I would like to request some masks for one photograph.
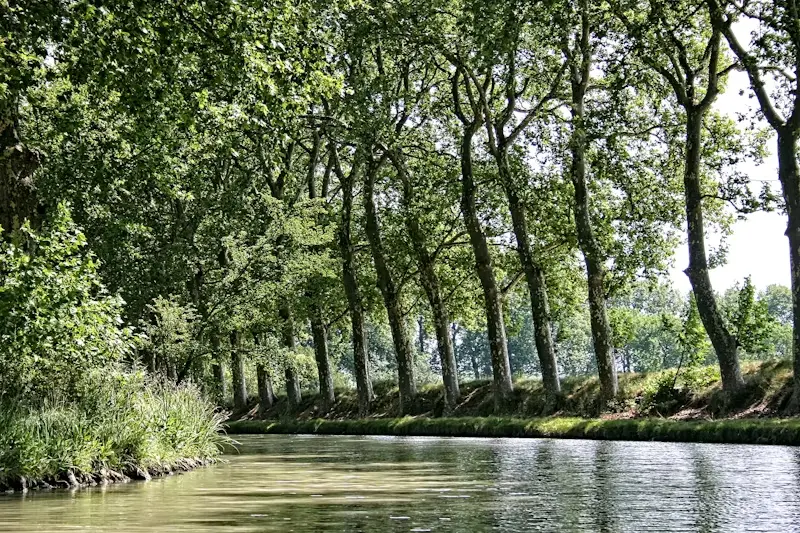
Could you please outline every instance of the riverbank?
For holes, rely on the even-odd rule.
[[[658,418],[620,419],[590,419],[561,417],[529,419],[494,417],[430,418],[403,417],[405,418],[348,420],[290,420],[268,421],[245,420],[229,422],[228,434],[307,434],[330,435],[380,435],[403,436],[556,438],[577,439],[681,442],[745,444],[800,445],[800,419],[753,419],[698,421],[681,421]]]
[[[228,433],[306,433],[313,434],[564,438],[619,440],[800,445],[800,419],[788,417],[793,368],[788,360],[764,361],[743,364],[744,387],[734,395],[722,392],[718,371],[714,366],[678,372],[674,369],[646,374],[627,373],[619,375],[620,395],[612,402],[602,402],[597,377],[573,377],[562,380],[562,394],[557,398],[548,398],[539,379],[516,380],[513,396],[500,412],[495,411],[491,381],[483,380],[462,383],[462,398],[458,404],[447,412],[441,385],[421,386],[409,417],[400,417],[397,388],[390,384],[376,383],[370,417],[359,420],[355,390],[337,390],[336,404],[327,413],[319,410],[319,397],[307,393],[299,410],[290,410],[285,399],[280,397],[271,410],[259,414],[255,401],[248,412],[240,413],[229,421]]]
[[[185,471],[214,462],[221,452],[221,446],[228,438],[221,432],[223,416],[194,386],[177,386],[151,381],[141,373],[110,372],[93,374],[80,383],[72,398],[34,403],[0,402],[0,491],[24,491],[32,489],[69,488],[155,477]]]
[[[0,492],[12,493],[33,490],[74,489],[117,483],[124,483],[132,481],[149,481],[154,478],[183,473],[216,463],[217,457],[196,457],[179,459],[168,463],[156,465],[129,465],[118,471],[103,467],[94,472],[76,472],[68,470],[39,479],[20,476],[4,480],[0,485]]]
[[[488,380],[475,380],[462,383],[460,402],[450,410],[446,409],[442,384],[422,385],[408,415],[428,418],[500,416],[525,419],[548,417],[612,418],[669,418],[677,420],[708,420],[726,418],[770,418],[787,416],[792,389],[792,364],[786,360],[747,362],[742,365],[744,387],[734,395],[722,392],[718,369],[712,366],[678,371],[671,369],[649,373],[620,373],[619,378],[619,396],[610,403],[602,400],[598,379],[592,375],[563,378],[561,395],[556,398],[548,397],[538,379],[517,379],[514,383],[514,392],[500,412],[495,409],[492,383]],[[234,413],[232,419],[299,420],[325,419],[329,420],[358,419],[358,398],[354,389],[337,389],[335,403],[329,411],[320,410],[321,399],[315,392],[305,391],[299,409],[291,410],[285,396],[279,396],[271,409],[259,413],[257,398],[252,398],[247,412]],[[379,382],[374,384],[375,398],[370,407],[370,418],[399,418],[399,392],[393,383]]]

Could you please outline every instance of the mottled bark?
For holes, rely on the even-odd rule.
[[[440,360],[442,365],[442,372],[447,406],[451,409],[457,405],[460,398],[457,364],[449,332],[450,317],[441,294],[441,285],[435,269],[435,259],[426,246],[425,234],[414,211],[414,192],[410,177],[400,154],[394,153],[391,157],[403,184],[405,225],[412,243],[412,247],[419,271],[420,281],[430,305],[434,321],[434,326]],[[420,351],[424,351],[424,320],[420,316]]]
[[[504,405],[512,394],[513,389],[500,292],[494,273],[489,247],[478,217],[475,194],[476,188],[474,181],[472,155],[472,140],[477,128],[477,122],[464,127],[460,144],[462,183],[461,209],[475,257],[476,268],[483,292],[493,376],[495,404],[498,408]]]
[[[233,388],[234,409],[241,412],[247,408],[247,393],[245,377],[244,357],[240,350],[240,333],[237,329],[230,333],[231,361],[231,368]]]
[[[321,317],[319,309],[314,309],[311,319],[311,327],[314,345],[315,356],[318,372],[320,395],[322,402],[321,409],[326,412],[332,408],[335,402],[335,396],[333,380],[333,373],[331,367],[328,353],[327,330]]]
[[[286,390],[289,407],[293,411],[298,409],[302,399],[299,376],[295,370],[293,361],[286,361],[284,369]],[[294,324],[291,309],[287,304],[280,308],[279,313],[282,322],[281,337],[283,347],[293,352],[296,348],[296,343],[294,331]]]
[[[330,153],[334,163],[334,168],[340,181],[343,199],[338,242],[342,259],[342,275],[351,323],[354,370],[358,397],[359,415],[363,417],[369,414],[370,404],[374,395],[369,370],[369,360],[367,354],[367,347],[365,321],[365,314],[359,287],[351,234],[353,199],[353,188],[356,171],[352,170],[346,175],[342,170],[334,147]]]
[[[524,205],[521,201],[513,181],[505,152],[496,153],[499,173],[503,182],[512,219],[512,225],[517,245],[517,252],[526,280],[529,292],[534,330],[534,337],[541,369],[544,389],[550,394],[558,394],[561,388],[558,373],[558,368],[555,350],[551,332],[549,302],[544,272],[534,255],[531,247]]]
[[[33,181],[33,174],[40,164],[38,154],[23,143],[19,136],[19,125],[17,115],[13,113],[4,113],[0,118],[0,224],[3,232],[9,232],[19,228],[26,220],[30,220],[36,228],[41,218],[40,206]]]
[[[795,93],[789,115],[784,117],[776,106],[768,87],[762,78],[762,66],[756,56],[740,43],[733,30],[734,18],[728,17],[717,0],[708,0],[714,27],[722,32],[749,78],[751,88],[757,99],[764,117],[777,134],[778,173],[781,184],[788,219],[786,233],[789,243],[791,288],[793,304],[793,358],[794,375],[793,394],[791,403],[794,410],[800,410],[800,172],[798,168],[797,142],[800,131],[800,89],[797,81],[800,77],[800,7],[795,0],[786,3],[785,20],[773,20],[772,24],[782,27],[788,40],[785,44],[794,48]]]
[[[364,187],[364,204],[366,215],[366,231],[370,246],[377,275],[377,284],[382,296],[387,313],[394,347],[398,372],[398,381],[400,396],[400,411],[404,414],[411,412],[416,394],[416,385],[414,381],[414,356],[408,329],[402,309],[400,292],[394,280],[387,261],[379,225],[374,197],[375,178],[380,167],[381,161],[370,161],[365,174]]]
[[[701,139],[704,111],[687,107],[687,127],[684,178],[684,184],[689,256],[689,266],[685,271],[691,283],[700,317],[708,334],[718,358],[722,382],[723,390],[732,391],[742,387],[743,381],[738,360],[738,340],[728,329],[718,308],[714,291],[710,280],[704,234],[704,224],[700,175],[701,153]]]
[[[594,235],[586,173],[585,95],[589,82],[592,60],[591,53],[588,3],[584,0],[581,4],[581,28],[579,38],[580,53],[573,56],[570,64],[572,133],[570,148],[572,158],[570,171],[574,190],[574,206],[577,240],[583,256],[587,272],[588,297],[593,344],[601,387],[601,394],[606,399],[612,399],[618,395],[617,374],[613,352],[612,334],[606,307],[605,279],[607,272],[605,262],[606,258]]]
[[[788,219],[786,235],[789,239],[791,288],[793,305],[793,362],[794,374],[792,406],[794,410],[800,410],[800,171],[798,167],[798,155],[797,150],[798,130],[785,126],[778,134],[778,147],[779,177],[781,182]],[[800,114],[800,109],[795,112]]]

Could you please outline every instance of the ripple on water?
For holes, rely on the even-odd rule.
[[[187,474],[154,481],[69,492],[37,493],[0,497],[0,532],[35,530],[39,533],[59,533],[71,529],[146,533],[165,531],[220,532],[432,531],[471,532],[494,531],[707,531],[796,531],[800,522],[800,452],[795,448],[685,444],[504,439],[472,439],[257,436],[240,438],[239,452],[229,455],[226,463]]]

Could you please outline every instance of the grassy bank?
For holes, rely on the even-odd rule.
[[[709,421],[681,421],[651,418],[633,419],[590,419],[561,417],[530,419],[491,417],[437,418],[404,418],[351,420],[320,420],[238,421],[229,423],[228,432],[232,434],[303,434],[358,435],[437,436],[556,438],[715,443],[800,445],[800,419],[729,420]]]
[[[69,401],[48,401],[43,404],[33,405],[5,402],[0,406],[0,490],[24,490],[32,488],[71,487],[132,479],[147,479],[153,476],[186,470],[215,460],[225,437],[220,433],[222,418],[213,405],[204,399],[193,386],[177,387],[148,382],[142,374],[111,373],[107,375],[96,375],[81,385],[82,389]]]
[[[445,412],[444,393],[441,384],[422,385],[410,414],[429,418],[506,416],[527,419],[551,416],[593,418],[612,416],[616,418],[637,418],[648,417],[684,419],[755,418],[785,416],[791,394],[792,368],[788,360],[743,363],[745,386],[735,396],[722,392],[718,370],[713,366],[678,372],[673,369],[650,373],[623,373],[619,375],[620,395],[614,402],[602,402],[598,379],[594,377],[568,377],[562,381],[562,395],[555,399],[546,397],[540,379],[515,379],[513,397],[499,413],[495,408],[491,382],[487,380],[469,381],[461,384],[462,399],[454,409]],[[337,389],[335,406],[328,412],[319,411],[320,400],[314,392],[306,392],[299,410],[290,410],[285,397],[279,397],[272,409],[259,415],[255,397],[248,412],[237,414],[236,419],[280,419],[289,418],[303,420],[322,419],[337,420],[358,418],[357,393],[351,389]],[[398,389],[391,383],[375,383],[375,400],[371,406],[371,418],[396,418],[400,416]]]
[[[473,381],[462,384],[462,400],[446,413],[442,385],[421,386],[411,417],[399,417],[397,388],[387,384],[376,384],[370,419],[358,419],[356,391],[339,389],[335,406],[326,413],[320,413],[318,397],[308,393],[299,411],[290,411],[284,398],[280,398],[273,409],[259,416],[255,407],[229,423],[229,433],[291,433],[369,435],[582,438],[611,440],[670,441],[800,445],[800,418],[785,418],[791,393],[792,369],[789,361],[748,362],[742,366],[746,386],[736,394],[723,393],[717,369],[713,367],[694,369],[690,372],[677,372],[673,369],[646,374],[627,373],[619,375],[620,395],[614,402],[602,402],[596,377],[573,377],[563,380],[561,397],[555,399],[547,397],[539,380],[530,379],[516,380],[513,397],[500,412],[495,411],[491,381]]]

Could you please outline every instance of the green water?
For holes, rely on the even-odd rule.
[[[32,531],[36,532],[95,531],[145,532],[180,531],[206,532],[431,531],[471,532],[490,531],[705,531],[800,531],[800,449],[782,447],[546,440],[275,436],[240,437],[239,453],[227,454],[225,463],[183,475],[163,479],[68,492],[62,491],[0,496],[0,531]]]

